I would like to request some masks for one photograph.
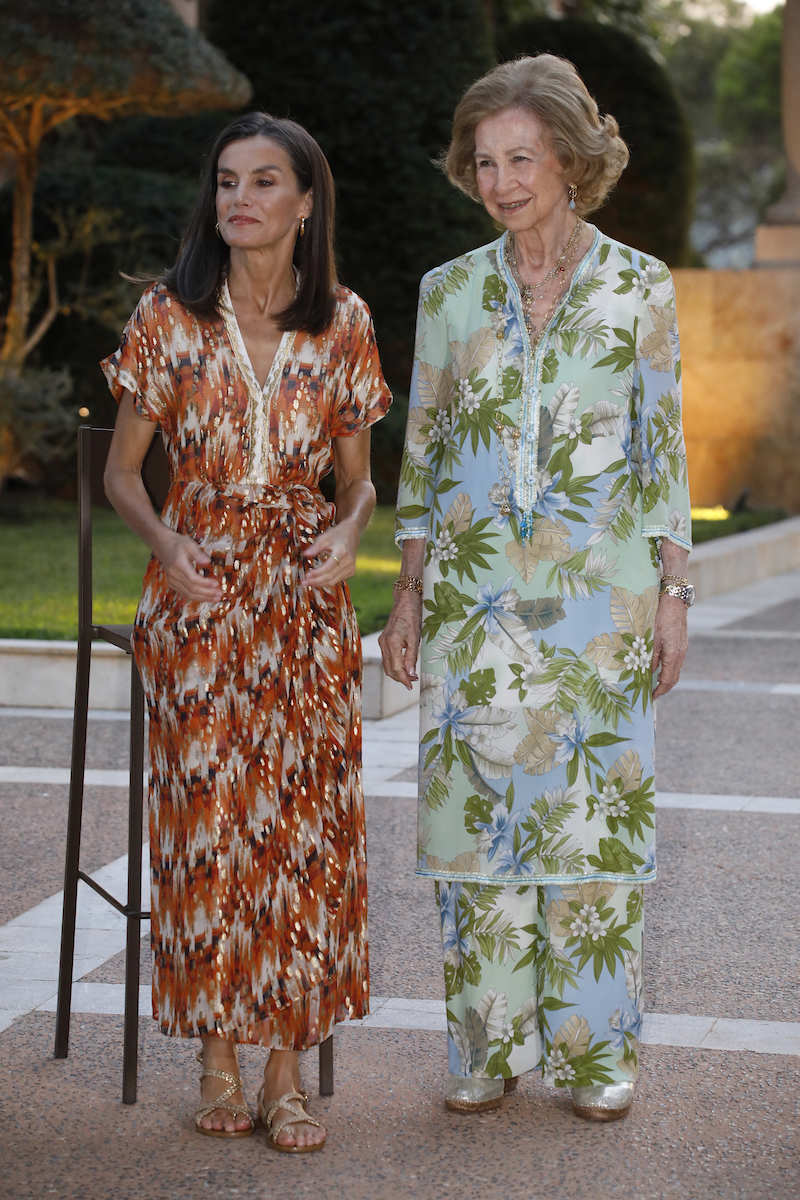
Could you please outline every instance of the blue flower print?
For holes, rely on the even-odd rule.
[[[642,461],[642,480],[645,487],[653,480],[658,480],[661,474],[662,467],[661,458],[657,453],[654,447],[652,439],[643,444],[641,449]]]
[[[503,341],[504,355],[507,360],[524,357],[524,344],[521,326],[511,300],[508,297],[504,305],[497,300],[491,300],[487,305],[488,310],[492,311],[494,315],[493,322],[497,335]]]
[[[512,588],[512,579],[508,578],[502,586],[498,588],[490,582],[481,586],[478,590],[476,603],[468,611],[469,616],[481,615],[482,619],[481,623],[489,635],[500,631],[499,617],[514,614],[514,605],[518,598]]]
[[[616,1009],[609,1018],[609,1030],[611,1034],[610,1042],[614,1049],[621,1050],[625,1048],[626,1042],[626,1034],[633,1035],[638,1041],[641,1037],[642,1021],[641,1012],[637,1009],[632,1012],[626,1009]]]
[[[552,520],[557,517],[561,509],[567,507],[568,503],[566,495],[558,490],[559,474],[554,481],[547,472],[540,472],[537,481],[537,493],[533,501],[533,508],[538,516]]]
[[[439,740],[442,744],[449,729],[453,737],[459,740],[464,740],[468,737],[469,729],[466,723],[470,717],[478,711],[475,707],[465,705],[458,686],[452,679],[448,679],[445,684],[444,693],[444,706],[437,712],[433,712],[432,716],[439,726]]]
[[[655,847],[650,845],[644,855],[644,859],[641,865],[637,867],[636,872],[639,875],[650,875],[655,869]]]
[[[498,851],[504,852],[512,848],[514,835],[519,817],[509,813],[504,803],[500,803],[493,808],[490,822],[476,822],[476,826],[484,830],[488,843],[487,857],[490,862]]]
[[[558,745],[555,756],[555,762],[560,764],[569,761],[576,752],[582,756],[584,752],[584,745],[589,734],[589,724],[588,720],[582,722],[574,712],[572,720],[565,723],[560,732],[550,734],[550,738]]]
[[[459,960],[465,955],[469,953],[469,943],[463,929],[463,918],[461,928],[459,928],[457,905],[462,889],[462,885],[441,883],[439,887],[439,901],[441,920],[442,938],[444,953],[450,952]]]

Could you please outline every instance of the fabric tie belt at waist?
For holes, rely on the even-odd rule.
[[[239,511],[245,508],[267,509],[285,514],[299,521],[311,530],[326,528],[332,521],[334,508],[319,491],[298,483],[281,486],[260,483],[234,482],[221,484],[195,478],[185,479],[177,478],[171,482],[164,511],[202,508],[208,511],[228,504]]]

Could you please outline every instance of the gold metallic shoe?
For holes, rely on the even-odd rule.
[[[283,1130],[295,1124],[305,1124],[322,1128],[321,1123],[311,1116],[304,1107],[309,1097],[304,1093],[294,1090],[286,1093],[277,1099],[268,1103],[264,1100],[263,1087],[259,1090],[257,1104],[259,1116],[267,1132],[267,1139],[270,1146],[280,1152],[295,1154],[316,1152],[324,1147],[326,1138],[319,1142],[306,1145],[280,1143],[277,1139]],[[281,1109],[285,1115],[278,1115]]]
[[[572,1103],[575,1114],[585,1119],[606,1122],[623,1118],[628,1114],[633,1100],[634,1086],[633,1082],[623,1082],[615,1084],[571,1088]]]
[[[242,1086],[239,1074],[204,1067],[201,1076],[201,1081],[206,1078],[220,1079],[228,1085],[217,1097],[202,1106],[195,1114],[195,1125],[198,1132],[202,1135],[221,1138],[238,1138],[250,1136],[254,1131],[255,1123],[251,1114],[246,1105],[232,1103],[231,1098]],[[202,1119],[217,1109],[227,1111],[235,1117],[248,1117],[249,1128],[231,1130],[206,1128],[201,1123]],[[198,1059],[202,1064],[203,1058],[200,1052]]]

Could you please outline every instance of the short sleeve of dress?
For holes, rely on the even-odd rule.
[[[161,310],[166,294],[166,290],[156,285],[145,292],[124,328],[119,348],[100,363],[113,397],[118,404],[124,391],[129,390],[134,398],[135,411],[145,419],[167,426],[172,392],[168,355]]]
[[[383,376],[371,317],[367,304],[351,293],[344,302],[346,309],[343,315],[343,326],[338,337],[341,360],[330,430],[331,437],[354,436],[383,417],[391,405],[392,397]]]

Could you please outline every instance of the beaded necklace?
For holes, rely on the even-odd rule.
[[[535,284],[526,284],[520,277],[516,256],[513,235],[506,240],[505,256],[508,267],[520,291],[524,321],[531,352],[535,352],[556,311],[564,299],[565,289],[561,289],[538,327],[533,326],[533,318],[537,295],[551,280],[564,273],[572,260],[584,223],[579,218],[554,264],[543,279]],[[514,490],[513,477],[516,473],[511,464],[512,455],[517,458],[521,436],[520,429],[504,427],[499,421],[496,426],[498,450],[499,489],[503,496],[498,508],[501,515],[508,516],[512,513],[511,498]],[[525,542],[532,536],[537,488],[532,479],[518,478],[518,501],[521,512],[519,530],[520,539]],[[511,440],[511,451],[504,444],[504,436]]]
[[[522,301],[524,320],[532,348],[536,346],[562,299],[559,293],[538,326],[534,325],[534,318],[537,300],[547,284],[558,276],[564,274],[571,260],[583,225],[582,221],[578,218],[569,237],[552,267],[541,280],[533,284],[527,283],[522,279],[517,262],[515,238],[512,234],[507,243],[507,260],[519,288]]]

